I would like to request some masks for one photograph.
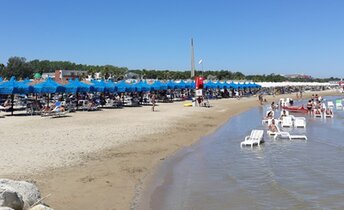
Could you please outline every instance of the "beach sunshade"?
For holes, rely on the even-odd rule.
[[[132,86],[135,91],[140,92],[147,92],[151,90],[151,86],[149,85],[144,81],[141,81],[137,83]]]
[[[185,81],[183,80],[179,81],[181,82],[176,83],[177,87],[177,89],[185,89],[186,87]]]
[[[11,78],[9,81],[1,83],[0,86],[0,94],[4,94],[8,95],[13,94],[24,94],[32,92],[32,87],[25,83],[16,81],[15,78],[16,77],[11,77]]]
[[[123,80],[122,80],[114,85],[116,86],[118,92],[132,92],[134,89],[131,85],[127,83]]]
[[[174,82],[170,80],[166,83],[168,89],[177,89],[177,84]]]
[[[64,87],[60,84],[56,82],[50,78],[49,78],[43,82],[39,83],[35,85],[34,86],[34,93],[52,93],[65,92],[65,87]]]
[[[165,90],[167,89],[167,85],[158,80],[157,80],[151,85],[151,89],[154,90]]]
[[[65,92],[70,93],[74,93],[72,94],[83,92],[89,92],[93,90],[93,87],[91,85],[81,82],[77,79],[73,80],[70,79],[68,84],[64,85],[65,89]]]
[[[232,81],[229,85],[230,88],[236,89],[240,88],[238,87],[240,86]]]

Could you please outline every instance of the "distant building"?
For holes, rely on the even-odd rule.
[[[41,79],[45,79],[50,78],[55,79],[55,73],[43,73],[41,77],[43,78]]]
[[[56,70],[55,73],[55,81],[61,80],[65,80],[74,79],[78,78],[78,79],[87,77],[87,71],[77,70]]]
[[[302,79],[309,79],[313,78],[309,75],[301,74],[288,74],[290,75],[285,75],[286,78],[295,79],[297,78]]]

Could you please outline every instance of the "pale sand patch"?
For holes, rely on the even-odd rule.
[[[46,202],[56,209],[129,209],[135,192],[135,188],[152,169],[167,156],[173,154],[176,150],[194,143],[202,136],[214,130],[231,116],[258,105],[256,96],[251,98],[214,100],[210,102],[213,107],[209,108],[201,108],[183,107],[183,103],[161,104],[157,107],[158,112],[152,112],[150,107],[115,109],[107,109],[96,112],[81,112],[70,114],[70,117],[53,119],[37,117],[8,117],[0,120],[0,132],[2,145],[0,149],[0,177],[33,179],[45,194],[52,193]],[[283,96],[278,96],[272,100],[276,101]],[[270,102],[272,97],[268,97]]]

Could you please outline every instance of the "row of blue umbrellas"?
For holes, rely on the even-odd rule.
[[[143,92],[163,90],[172,89],[190,89],[195,88],[195,82],[186,82],[182,80],[180,82],[170,81],[164,83],[158,80],[151,84],[149,84],[145,81],[140,81],[136,83],[132,84],[128,84],[123,80],[117,83],[111,82],[99,81],[95,80],[90,84],[82,82],[77,79],[73,80],[69,80],[69,83],[65,85],[62,85],[49,78],[43,82],[34,85],[30,85],[30,80],[16,81],[13,76],[9,81],[0,83],[0,94],[15,94],[38,93],[50,93],[65,92],[69,93],[90,92]],[[218,82],[209,81],[204,84],[204,88],[209,89],[229,89],[260,88],[260,86],[254,83],[236,83]],[[2,80],[0,77],[0,82]]]

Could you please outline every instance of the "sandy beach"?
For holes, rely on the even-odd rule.
[[[68,117],[51,119],[38,116],[17,116],[0,119],[0,132],[2,145],[0,149],[0,177],[29,180],[35,182],[42,191],[43,196],[50,195],[44,201],[56,209],[130,209],[135,195],[139,192],[145,177],[154,172],[154,167],[163,162],[165,158],[181,148],[192,144],[201,137],[213,131],[235,114],[240,113],[258,105],[257,97],[248,97],[250,98],[211,100],[212,108],[198,107],[183,107],[183,102],[178,102],[158,105],[156,112],[152,112],[150,107],[146,106],[134,108],[114,109],[104,109],[100,111],[71,113]],[[278,101],[281,96],[267,96],[268,103],[273,100]],[[323,92],[319,95],[339,94],[332,92]],[[313,93],[304,94],[304,99],[311,94]]]

